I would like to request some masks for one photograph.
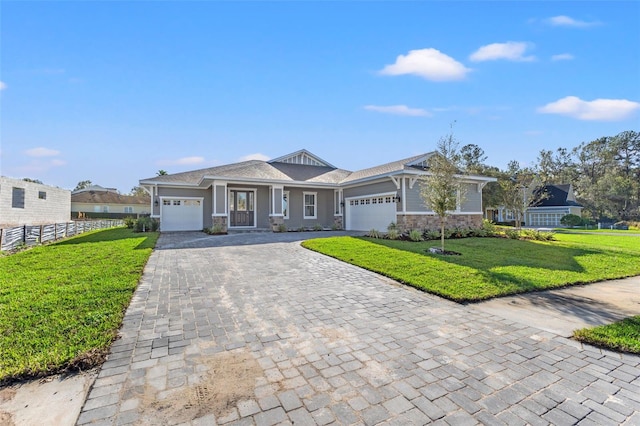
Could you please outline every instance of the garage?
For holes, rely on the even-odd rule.
[[[396,203],[393,195],[387,195],[383,196],[350,198],[345,200],[346,213],[346,220],[345,227],[347,230],[368,231],[374,229],[381,231],[386,231],[391,222],[396,222]]]
[[[203,198],[162,198],[161,200],[161,231],[165,232],[170,231],[194,231],[203,229]]]

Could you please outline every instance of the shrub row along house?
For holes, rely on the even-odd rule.
[[[151,194],[150,206],[152,217],[159,218],[162,231],[201,230],[215,225],[224,231],[238,229],[277,229],[283,225],[290,230],[321,227],[326,228],[366,231],[373,229],[385,230],[392,221],[400,230],[438,228],[440,220],[424,204],[420,194],[420,176],[427,174],[426,161],[434,152],[419,155],[354,172],[340,169],[306,150],[301,150],[269,161],[253,160],[186,172],[158,176],[140,180],[140,185]],[[448,221],[448,226],[480,227],[483,219],[482,188],[495,178],[479,176],[463,176],[467,191]]]

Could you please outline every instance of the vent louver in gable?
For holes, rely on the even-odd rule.
[[[269,163],[282,163],[295,164],[316,166],[325,167],[330,167],[335,168],[334,166],[311,153],[305,150],[301,150],[275,159],[269,161]]]

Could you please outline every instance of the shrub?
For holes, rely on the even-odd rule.
[[[314,225],[313,228],[314,231],[321,231],[323,230],[323,226],[320,224],[318,223]]]
[[[220,224],[215,224],[211,227],[205,229],[204,232],[211,235],[216,235],[225,234],[223,226]]]
[[[560,223],[563,225],[568,226],[572,228],[576,226],[579,226],[583,224],[583,220],[580,216],[573,214],[567,214],[560,219]]]
[[[332,230],[335,231],[341,230],[341,226],[336,223],[333,223],[331,227]]]
[[[132,217],[125,217],[124,219],[124,223],[127,229],[133,229],[135,225],[136,219]]]
[[[379,239],[383,236],[381,234],[378,230],[374,229],[372,229],[368,232],[367,236],[371,238]]]
[[[391,222],[387,227],[387,231],[396,230],[397,230],[397,224],[395,222]]]
[[[505,236],[510,239],[519,239],[520,237],[520,233],[518,230],[514,229],[506,229],[505,232]]]
[[[481,229],[485,232],[486,236],[493,236],[497,234],[497,229],[496,225],[492,221],[485,219],[483,219],[482,223],[482,227]]]
[[[417,242],[422,241],[422,233],[420,230],[414,229],[409,232],[409,239],[412,241]]]
[[[424,240],[436,240],[440,238],[440,234],[439,231],[435,230],[430,230],[428,229],[423,232],[422,236]]]
[[[392,228],[390,229],[388,229],[387,236],[387,238],[391,240],[395,240],[399,239],[400,235],[400,231],[399,233],[398,229]]]
[[[304,226],[301,226],[297,228],[298,233],[299,232],[303,232],[306,231],[306,230]]]
[[[147,232],[151,231],[152,225],[152,223],[151,218],[147,217],[141,217],[136,220],[133,228],[134,232]]]
[[[155,219],[151,219],[151,231],[154,232],[158,231],[160,227],[160,223],[159,219],[153,218]]]
[[[282,233],[287,232],[287,228],[285,224],[279,224],[277,228],[277,232],[278,232]]]

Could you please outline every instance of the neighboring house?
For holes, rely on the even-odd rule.
[[[534,192],[543,193],[542,199],[533,206],[528,207],[525,213],[525,226],[531,226],[557,227],[564,226],[559,222],[564,215],[571,214],[581,216],[582,206],[576,201],[572,186],[568,184],[560,185],[547,185]]]
[[[576,201],[573,190],[572,185],[568,184],[560,185],[546,185],[533,191],[533,199],[541,199],[526,209],[524,216],[524,225],[535,227],[558,227],[563,226],[560,222],[561,218],[568,214],[574,214],[581,217],[582,206]],[[515,220],[515,216],[513,212],[503,207],[488,207],[485,212],[485,217],[495,222],[510,222]],[[534,194],[546,194],[540,196]]]
[[[142,197],[138,196],[122,195],[114,188],[105,188],[98,185],[94,185],[86,188],[71,192],[71,213],[74,218],[114,218],[137,217],[150,214],[150,197],[146,196]]]
[[[67,222],[71,219],[70,206],[70,191],[52,186],[6,177],[0,177],[0,227],[5,228],[23,225],[38,225]]]
[[[435,153],[423,154],[354,172],[340,169],[304,149],[269,161],[254,160],[139,180],[141,185],[152,195],[152,216],[160,219],[162,231],[202,230],[215,224],[225,229],[274,229],[283,224],[290,230],[317,227],[365,231],[373,229],[385,230],[392,221],[401,229],[438,228],[439,218],[425,207],[419,193],[419,177],[429,173],[425,170],[426,160]],[[479,227],[482,221],[482,189],[486,183],[496,179],[482,176],[464,176],[468,189],[466,196],[448,221],[448,226],[462,226]]]

